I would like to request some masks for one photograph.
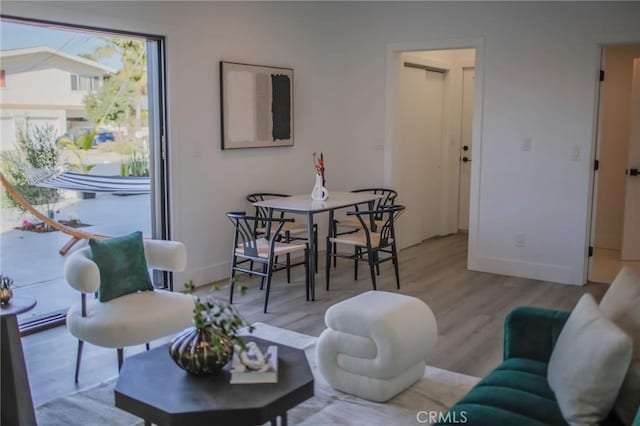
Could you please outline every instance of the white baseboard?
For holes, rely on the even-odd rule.
[[[199,286],[224,279],[229,277],[231,262],[227,261],[205,266],[186,270],[180,273],[176,273],[174,276],[174,290],[181,291],[184,287],[184,282],[193,281],[196,286]]]
[[[505,258],[485,256],[469,256],[468,266],[470,270],[493,273],[559,283],[573,285],[582,285],[583,283],[575,281],[573,271],[571,267],[564,265],[546,264]]]

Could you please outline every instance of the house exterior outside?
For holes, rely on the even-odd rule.
[[[18,133],[25,130],[31,125],[52,125],[60,136],[74,127],[86,127],[90,125],[86,118],[83,100],[86,95],[101,86],[105,77],[116,72],[113,68],[82,57],[57,51],[49,46],[0,51],[0,152],[13,149]]]

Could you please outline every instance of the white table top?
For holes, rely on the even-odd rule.
[[[310,194],[297,195],[288,197],[275,198],[263,201],[253,203],[254,206],[269,208],[280,211],[300,213],[320,212],[362,204],[382,198],[384,196],[375,194],[362,192],[363,193],[341,192],[329,192],[329,197],[324,201],[317,201],[312,199]]]

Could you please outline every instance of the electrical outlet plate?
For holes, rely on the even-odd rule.
[[[532,140],[531,136],[527,136],[523,138],[521,146],[521,150],[525,152],[530,152],[532,149]]]

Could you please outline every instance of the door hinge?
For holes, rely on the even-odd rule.
[[[597,171],[599,170],[599,160],[595,159],[597,160],[594,160],[594,170]]]
[[[599,82],[600,80],[601,82],[605,80],[605,72],[604,70],[600,70],[599,78]]]
[[[166,161],[166,139],[164,135],[162,135],[161,138],[161,156],[163,161]]]
[[[593,246],[589,246],[588,251],[588,257],[592,257],[594,252],[594,250]]]

